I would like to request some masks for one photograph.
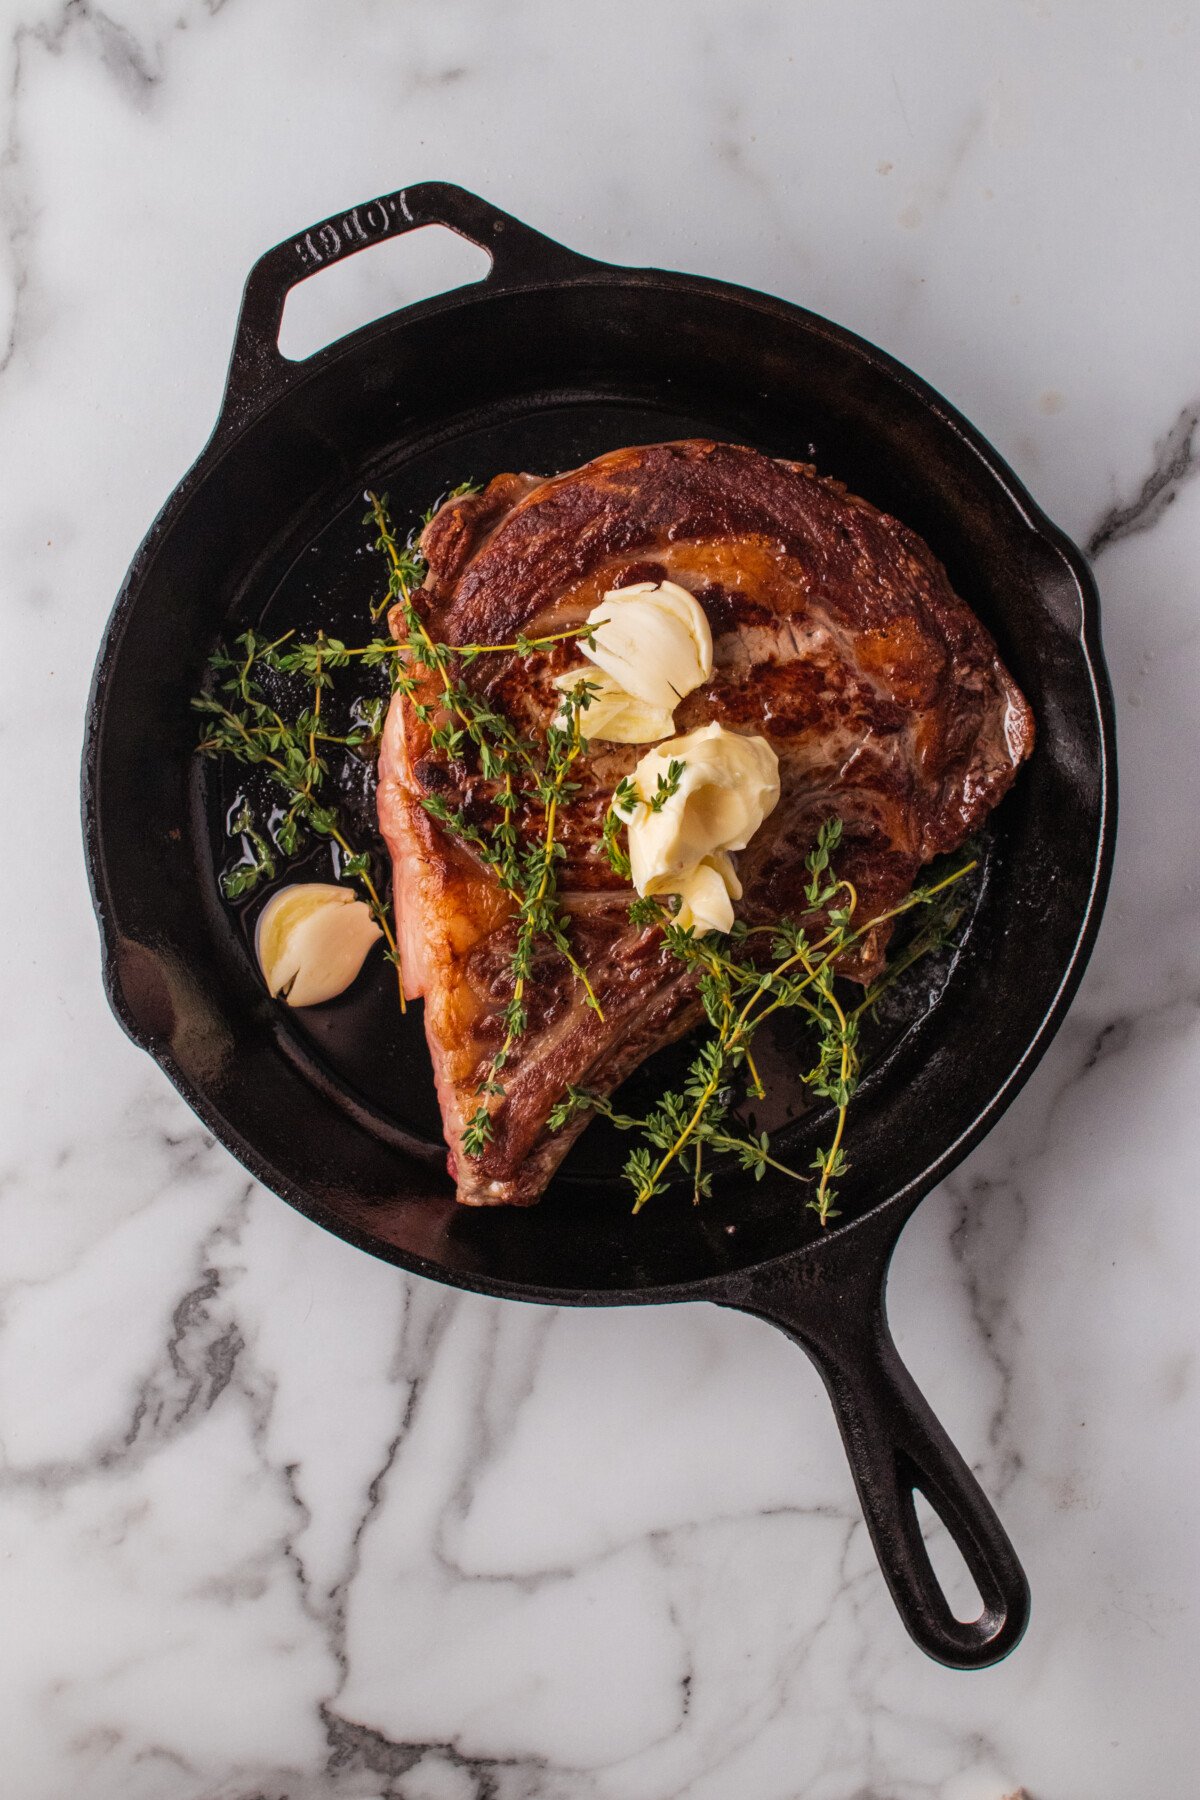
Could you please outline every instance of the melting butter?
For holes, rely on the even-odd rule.
[[[681,924],[691,924],[699,936],[710,930],[728,931],[733,922],[733,901],[742,895],[729,853],[744,849],[780,800],[778,757],[764,737],[733,732],[716,722],[655,746],[641,758],[632,778],[639,798],[631,807],[618,809],[627,823],[632,880],[640,895],[679,896]],[[649,803],[674,761],[683,765],[676,790],[656,812]]]
[[[675,921],[684,928],[691,927],[697,937],[712,931],[727,933],[734,923],[733,901],[742,897],[742,887],[734,869],[731,857],[726,853],[716,853],[705,858],[691,871],[679,878],[677,890],[679,906]]]

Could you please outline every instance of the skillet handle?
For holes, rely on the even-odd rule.
[[[899,1356],[888,1326],[884,1298],[887,1269],[897,1236],[893,1222],[866,1220],[821,1248],[820,1255],[795,1259],[780,1272],[758,1271],[724,1302],[768,1320],[804,1348],[819,1369],[831,1399],[866,1520],[882,1570],[906,1629],[927,1656],[956,1669],[982,1668],[998,1662],[1019,1643],[1028,1622],[1030,1599],[1027,1580],[1011,1543],[985,1494],[924,1398]],[[924,1495],[950,1532],[979,1590],[984,1610],[966,1623],[954,1617],[930,1562],[914,1504],[916,1490]]]
[[[370,246],[432,224],[449,228],[489,254],[493,264],[482,285],[512,287],[569,276],[596,265],[468,191],[446,182],[424,182],[384,195],[326,219],[269,250],[254,264],[245,286],[221,416],[239,423],[251,409],[280,392],[303,366],[282,357],[277,343],[286,296],[297,283]]]

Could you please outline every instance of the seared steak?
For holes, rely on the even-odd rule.
[[[753,923],[803,911],[804,861],[824,820],[838,814],[845,827],[835,866],[858,887],[860,921],[901,901],[924,862],[959,845],[1004,794],[1033,744],[1033,718],[985,629],[951,589],[944,570],[917,535],[809,467],[703,439],[618,450],[552,480],[502,474],[483,493],[446,504],[423,533],[430,574],[416,601],[432,636],[450,644],[503,643],[580,624],[609,588],[667,578],[691,590],[707,614],[715,643],[714,678],[677,708],[677,734],[711,720],[766,736],[780,758],[781,801],[737,864],[745,895],[738,912]],[[459,1198],[468,1204],[533,1203],[584,1122],[549,1137],[544,1122],[569,1083],[608,1094],[651,1052],[684,1034],[701,1016],[692,980],[653,928],[634,928],[626,915],[632,890],[613,874],[599,846],[601,823],[614,784],[635,766],[641,748],[594,743],[572,772],[581,788],[561,814],[560,892],[571,919],[572,942],[604,1009],[598,1019],[559,953],[540,950],[529,997],[529,1026],[514,1045],[492,1119],[494,1137],[477,1159],[465,1156],[460,1139],[503,1031],[501,1016],[512,989],[513,908],[492,874],[427,815],[420,797],[435,793],[488,829],[492,792],[475,767],[435,752],[411,697],[393,699],[383,741],[378,799],[380,825],[391,852],[404,979],[409,995],[424,995],[426,1028]],[[466,679],[524,729],[544,728],[559,701],[551,677],[583,660],[570,642],[533,655],[487,655],[468,665]],[[866,937],[842,973],[865,982],[881,967],[890,930],[886,925]]]

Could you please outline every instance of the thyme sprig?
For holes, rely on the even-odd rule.
[[[476,1109],[462,1134],[465,1154],[478,1158],[493,1136],[494,1103],[505,1096],[504,1071],[529,1022],[529,993],[539,944],[559,954],[601,1018],[602,1006],[571,944],[569,919],[559,898],[560,813],[579,789],[571,771],[585,744],[580,721],[596,690],[583,673],[542,735],[528,738],[464,674],[478,658],[495,653],[526,655],[572,640],[591,641],[596,624],[494,644],[447,645],[433,638],[416,598],[429,573],[416,530],[401,544],[382,497],[369,493],[367,519],[388,570],[386,591],[370,615],[402,620],[402,633],[352,646],[321,632],[309,643],[290,632],[269,640],[250,630],[211,657],[209,690],[192,701],[204,720],[198,750],[261,769],[283,797],[265,828],[243,795],[231,811],[228,832],[242,841],[243,858],[221,877],[227,898],[238,899],[276,876],[277,858],[294,856],[311,834],[339,845],[341,874],[360,883],[385,936],[389,960],[400,966],[389,904],[375,884],[371,853],[356,847],[326,788],[332,751],[367,753],[382,732],[385,698],[357,698],[348,731],[331,731],[325,702],[337,670],[381,668],[429,730],[430,746],[453,762],[472,756],[489,791],[466,811],[434,793],[420,796],[423,808],[490,870],[512,903],[515,928],[502,1042],[479,1078]],[[837,1215],[838,1185],[848,1166],[844,1146],[847,1112],[861,1075],[858,1025],[905,969],[950,940],[963,912],[952,890],[978,865],[976,857],[860,925],[857,890],[833,866],[843,827],[836,817],[822,825],[808,862],[799,920],[698,937],[655,898],[635,898],[627,911],[638,927],[661,929],[670,949],[692,972],[712,1035],[698,1048],[681,1083],[640,1118],[620,1111],[606,1098],[572,1087],[552,1112],[547,1127],[555,1131],[587,1111],[640,1138],[624,1165],[636,1212],[665,1189],[674,1164],[689,1171],[696,1202],[712,1191],[712,1158],[725,1157],[762,1180],[768,1168],[795,1180],[814,1180],[809,1205],[822,1226]],[[751,1048],[757,1029],[781,1010],[799,1014],[815,1034],[814,1061],[802,1079],[812,1093],[837,1109],[832,1139],[817,1150],[808,1175],[774,1157],[769,1134],[744,1125],[734,1110],[740,1077],[757,1099],[765,1096]],[[906,947],[852,1007],[838,990],[836,967],[870,932],[919,907],[927,914]],[[603,822],[602,848],[616,874],[628,881],[631,863],[620,833],[639,807],[658,813],[679,790],[685,764],[674,759],[648,796],[628,777],[617,784]],[[289,718],[275,678],[300,681],[306,696]],[[751,942],[766,936],[769,954]],[[450,498],[475,490],[465,483]]]
[[[537,938],[543,935],[563,953],[593,1007],[600,1010],[591,983],[569,946],[568,927],[550,874],[560,852],[553,832],[558,802],[548,797],[582,747],[577,718],[595,690],[582,680],[567,704],[560,738],[571,743],[562,769],[563,747],[548,740],[544,750],[519,734],[500,711],[461,680],[461,669],[487,653],[532,653],[571,639],[590,640],[595,624],[539,636],[518,635],[512,643],[451,646],[434,641],[413,598],[429,572],[418,538],[434,507],[402,546],[389,519],[386,500],[371,493],[366,520],[378,530],[375,545],[386,557],[389,571],[385,595],[370,611],[373,621],[398,605],[408,634],[352,645],[322,632],[306,643],[290,631],[272,640],[248,630],[235,640],[232,652],[220,645],[208,663],[209,689],[191,702],[205,717],[199,753],[259,767],[286,796],[286,804],[263,830],[243,796],[228,831],[243,842],[243,859],[221,878],[228,899],[240,899],[276,875],[276,856],[294,857],[311,834],[332,838],[341,851],[341,874],[360,883],[385,936],[387,957],[400,969],[389,904],[375,884],[371,853],[353,846],[348,828],[325,790],[329,749],[364,750],[381,735],[385,702],[377,696],[357,700],[350,732],[329,732],[321,707],[336,672],[352,666],[387,669],[392,692],[403,691],[421,720],[431,724],[431,746],[454,760],[472,743],[484,778],[497,784],[499,821],[487,835],[434,795],[423,796],[422,804],[493,870],[517,905],[520,922],[514,964],[515,997],[506,1019],[505,1058],[525,1022],[524,994]],[[519,806],[532,795],[551,811],[535,864],[519,848],[516,820]],[[287,718],[263,687],[263,674],[303,680],[308,698]],[[435,704],[424,698],[424,671],[441,691]],[[451,491],[450,500],[477,491],[469,481]]]
[[[423,513],[417,525],[410,530],[403,546],[396,546],[396,559],[401,577],[410,594],[422,586],[428,572],[428,564],[420,545],[421,535],[443,504],[480,492],[480,484],[468,479],[451,489],[445,497],[445,501],[435,501]],[[372,622],[378,621],[394,602],[395,597],[390,587],[381,600],[370,608]],[[368,491],[366,497],[372,504],[372,511],[363,522],[371,523],[374,516],[375,496]],[[385,494],[379,504],[385,511],[389,500]]]
[[[420,720],[431,724],[431,746],[455,760],[472,744],[484,779],[493,784],[497,819],[486,832],[438,795],[422,794],[420,803],[429,814],[487,865],[514,904],[518,929],[510,963],[512,990],[503,1015],[504,1038],[479,1081],[476,1108],[464,1129],[464,1154],[478,1158],[493,1135],[492,1103],[505,1095],[502,1073],[528,1023],[527,993],[538,943],[545,943],[562,955],[591,1008],[602,1018],[602,1007],[587,973],[571,948],[568,917],[559,900],[557,871],[566,851],[556,833],[559,810],[577,790],[568,773],[584,746],[579,719],[591,702],[595,687],[583,677],[564,698],[540,745],[520,735],[497,707],[462,680],[462,666],[490,652],[526,654],[572,639],[591,639],[595,623],[539,637],[520,634],[512,643],[453,646],[434,641],[414,600],[412,560],[399,547],[384,497],[369,493],[367,521],[377,528],[376,546],[389,562],[389,601],[399,610],[407,636],[394,646],[400,666],[392,681],[403,688]],[[517,826],[518,810],[533,805],[541,809],[534,843],[523,848]],[[440,690],[436,708],[423,698],[418,669],[425,669]]]
[[[679,1088],[665,1093],[642,1119],[616,1113],[606,1100],[573,1087],[551,1116],[550,1129],[557,1130],[585,1110],[601,1114],[620,1129],[635,1131],[643,1141],[628,1157],[624,1172],[634,1191],[634,1213],[666,1188],[666,1174],[677,1161],[690,1170],[695,1201],[712,1191],[705,1151],[733,1156],[760,1180],[769,1166],[797,1180],[806,1178],[773,1157],[768,1133],[747,1131],[732,1115],[735,1080],[744,1066],[752,1093],[762,1099],[764,1091],[750,1052],[754,1034],[769,1017],[782,1010],[799,1012],[816,1032],[815,1060],[802,1078],[812,1094],[835,1104],[833,1140],[817,1149],[811,1166],[816,1188],[807,1203],[822,1226],[837,1215],[838,1183],[848,1167],[843,1143],[848,1109],[860,1078],[859,1021],[898,973],[947,939],[959,914],[946,909],[944,897],[978,865],[974,857],[939,881],[916,888],[904,901],[856,926],[859,901],[852,883],[836,874],[831,864],[843,833],[840,819],[825,822],[807,862],[806,907],[799,919],[760,929],[736,925],[725,941],[680,927],[655,899],[635,901],[629,910],[635,924],[659,924],[673,953],[696,974],[699,995],[713,1033],[694,1057]],[[869,932],[922,906],[932,909],[932,917],[889,971],[867,991],[860,1005],[847,1009],[836,988],[836,966]],[[748,954],[750,940],[766,931],[770,938],[769,964]]]
[[[636,784],[631,777],[623,777],[616,786],[602,823],[602,848],[611,868],[622,879],[629,880],[631,876],[630,858],[620,839],[620,834],[629,817],[641,803],[641,796]],[[655,903],[653,915],[648,915],[646,922],[652,922],[658,915],[660,910]]]
[[[492,865],[516,904],[517,927],[516,942],[509,964],[513,987],[503,1015],[504,1037],[476,1091],[479,1102],[463,1133],[464,1152],[477,1158],[494,1135],[491,1100],[504,1097],[503,1072],[516,1041],[529,1024],[526,996],[539,940],[561,953],[585,993],[586,1003],[603,1019],[603,1009],[587,973],[572,951],[567,917],[558,900],[558,867],[567,852],[555,833],[559,810],[579,788],[569,780],[569,772],[583,746],[579,718],[591,700],[586,682],[580,682],[565,698],[559,716],[563,722],[546,727],[545,764],[535,777],[534,790],[542,810],[541,829],[535,841],[525,852],[510,851],[516,878],[510,883],[505,851],[496,852]]]
[[[679,759],[670,759],[665,773],[658,773],[654,794],[643,796],[633,777],[624,777],[617,783],[602,822],[602,849],[612,869],[621,879],[631,879],[630,857],[620,841],[620,831],[641,808],[658,814],[679,789],[686,764]],[[646,915],[647,922],[653,922],[657,915],[657,910]]]
[[[270,844],[258,829],[250,804],[242,797],[228,826],[228,836],[242,839],[247,851],[242,861],[224,873],[221,879],[222,889],[228,899],[234,900],[253,890],[261,879],[271,880],[274,876],[276,867]]]
[[[372,914],[385,936],[385,953],[399,973],[399,956],[388,903],[381,895],[373,877],[371,853],[354,846],[336,809],[327,803],[322,792],[329,770],[325,746],[358,749],[369,741],[367,724],[347,733],[331,733],[323,727],[322,696],[332,684],[327,641],[321,633],[302,662],[279,648],[293,636],[292,632],[267,642],[250,630],[235,639],[234,652],[219,645],[207,665],[217,691],[194,696],[191,705],[205,718],[197,751],[208,757],[228,757],[247,766],[260,767],[287,802],[269,829],[277,851],[286,858],[296,854],[308,833],[330,839],[340,847],[342,874],[362,885]],[[265,834],[255,822],[249,802],[243,801],[229,831],[250,844],[250,855],[221,878],[228,899],[246,896],[262,880],[274,879],[276,864]],[[267,697],[259,676],[262,669],[306,674],[311,697],[289,721]],[[401,978],[400,997],[402,1011],[406,1002]]]

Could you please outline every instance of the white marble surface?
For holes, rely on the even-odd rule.
[[[4,0],[0,217],[0,542],[6,856],[0,1379],[0,1785],[11,1800],[367,1800],[1003,1800],[1185,1800],[1198,1792],[1197,1217],[1200,960],[1196,866],[1200,575],[1198,260],[1200,12],[1193,0],[808,1],[610,0],[600,7],[476,0]],[[889,347],[962,405],[1075,537],[1095,540],[1121,730],[1123,825],[1113,897],[1091,972],[1054,1050],[998,1131],[921,1211],[899,1250],[891,1301],[902,1349],[1002,1510],[1033,1581],[1034,1623],[1018,1654],[986,1675],[946,1673],[909,1647],[878,1578],[818,1380],[781,1336],[710,1308],[552,1316],[411,1282],[326,1237],[246,1179],[106,1013],[78,840],[75,787],[83,700],[101,626],[134,545],[214,419],[243,274],[261,249],[312,220],[408,180],[456,179],[590,253],[717,273],[807,302]],[[405,294],[409,264],[358,258],[351,288],[382,308]]]

